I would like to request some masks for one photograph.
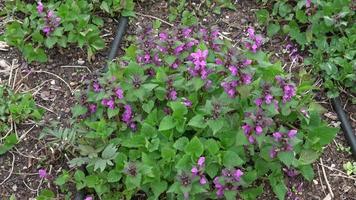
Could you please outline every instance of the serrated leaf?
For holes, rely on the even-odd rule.
[[[193,155],[196,157],[198,157],[202,155],[204,151],[204,149],[203,145],[199,139],[199,138],[195,136],[188,144],[185,148],[185,152],[188,154]]]
[[[168,115],[169,116],[165,116],[162,120],[159,126],[159,131],[164,131],[169,130],[174,128],[176,124],[175,123],[173,119],[173,117]]]
[[[188,125],[193,127],[200,128],[204,128],[206,127],[206,123],[204,119],[204,116],[197,114],[199,115],[195,115],[189,122]]]

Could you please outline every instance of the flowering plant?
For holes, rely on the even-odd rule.
[[[322,74],[325,77],[323,86],[328,90],[327,93],[328,97],[332,98],[339,95],[338,91],[340,86],[349,89],[352,93],[356,92],[354,85],[356,80],[355,49],[353,44],[355,43],[355,25],[354,27],[355,11],[352,9],[353,1],[349,0],[324,0],[320,1],[314,0],[300,0],[293,2],[286,0],[262,0],[266,3],[268,2],[273,4],[273,8],[270,12],[266,9],[262,9],[257,12],[257,18],[259,22],[267,25],[267,34],[271,37],[278,33],[285,34],[289,36],[291,40],[300,45],[302,49],[307,49],[310,54],[304,61],[305,64],[313,67],[316,75]],[[290,54],[297,54],[295,47]],[[301,58],[291,55],[293,60]],[[291,48],[288,44],[286,49]]]
[[[255,35],[254,30],[250,27],[246,41],[247,51],[236,50],[228,41],[220,39],[218,28],[209,29],[194,27],[178,27],[160,31],[149,28],[143,30],[137,39],[137,43],[127,48],[126,54],[120,61],[120,66],[116,63],[110,64],[108,73],[92,83],[87,92],[80,95],[80,103],[73,108],[74,126],[77,131],[77,142],[80,155],[69,163],[74,166],[86,165],[89,175],[85,175],[80,169],[74,175],[78,190],[85,187],[92,190],[103,199],[118,199],[124,196],[129,199],[138,192],[143,192],[151,199],[158,199],[161,195],[181,199],[215,199],[219,198],[234,199],[238,196],[244,199],[254,199],[262,193],[264,184],[260,180],[267,178],[278,199],[284,199],[288,190],[284,180],[287,176],[284,168],[295,170],[309,180],[314,176],[311,164],[320,154],[323,146],[329,143],[337,133],[337,129],[328,127],[320,118],[316,104],[311,102],[311,94],[306,91],[307,85],[301,76],[301,86],[294,84],[282,71],[280,62],[270,63],[267,55],[259,50],[264,38]]]
[[[67,0],[63,1],[50,1],[47,3],[39,1],[35,4],[28,4],[22,1],[9,1],[6,9],[13,10],[17,13],[21,13],[24,17],[8,24],[4,35],[2,36],[7,43],[20,49],[26,59],[30,62],[35,61],[44,62],[48,59],[45,51],[45,47],[50,49],[55,47],[66,48],[74,43],[81,48],[85,47],[87,51],[88,59],[90,59],[96,51],[105,47],[105,42],[100,36],[100,29],[103,25],[103,20],[94,14],[94,9],[100,1],[100,7],[106,11],[112,13],[119,10],[119,8],[124,9],[120,6],[127,6],[127,13],[132,15],[133,3],[129,1],[123,5],[112,5],[113,1],[102,1],[72,0]],[[105,9],[110,5],[113,9]]]

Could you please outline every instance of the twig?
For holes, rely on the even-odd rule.
[[[12,86],[12,90],[14,90],[16,83],[17,76],[18,72],[18,68],[16,68],[14,77]]]
[[[321,177],[319,165],[316,165],[317,167],[318,172],[319,180],[321,184],[322,192],[323,190],[324,195],[326,195],[325,188],[325,186],[324,185]]]
[[[25,180],[23,180],[24,185],[30,190],[34,192],[38,192],[39,191],[30,187],[26,184]]]
[[[14,146],[15,152],[24,157],[38,160],[41,160],[41,158],[36,157],[28,155],[26,155],[22,153],[15,147]]]
[[[51,72],[41,70],[39,71],[34,71],[32,72],[39,73],[44,73],[54,76],[60,80],[64,83],[65,83],[68,88],[69,89],[71,94],[73,94],[72,89],[68,83],[62,78],[56,74],[55,74]]]
[[[330,176],[342,177],[345,178],[350,179],[356,181],[356,178],[355,178],[351,176],[347,176],[340,174],[330,174]]]
[[[37,126],[35,125],[32,126],[32,127],[23,134],[20,136],[18,144],[20,142],[21,142],[24,137],[26,137],[27,134],[35,127]]]
[[[174,26],[174,25],[166,21],[155,16],[144,14],[137,12],[136,13],[137,15],[150,18],[158,20],[172,27]]]
[[[12,162],[12,166],[8,176],[0,183],[0,185],[3,185],[11,176],[13,172],[15,160],[15,155],[11,152],[9,153],[11,153],[13,158]]]
[[[58,116],[60,115],[58,114],[52,110],[46,107],[36,103],[36,106],[40,107]]]
[[[330,170],[332,171],[336,171],[342,174],[346,175],[346,173],[342,171],[332,167],[325,165],[321,163],[319,165],[323,167],[325,167]]]
[[[327,178],[323,162],[322,158],[320,158],[320,162],[321,164],[322,170],[324,177],[326,183],[332,199],[333,197],[334,199],[334,193],[332,191],[331,187]]]
[[[66,66],[61,66],[61,68],[83,68],[88,70],[88,72],[92,73],[92,71],[86,66],[80,66],[72,65],[74,66],[68,65],[64,65]]]

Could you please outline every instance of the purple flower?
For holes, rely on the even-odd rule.
[[[160,33],[159,32],[159,36],[160,40],[163,40],[164,41],[168,39],[168,34],[164,32]]]
[[[288,137],[290,138],[294,138],[296,136],[297,132],[297,130],[290,130],[288,133]]]
[[[217,58],[216,57],[215,62],[217,65],[223,65],[223,61],[221,59]]]
[[[196,53],[191,53],[191,56],[193,59],[194,64],[199,67],[204,66],[206,66],[206,59],[208,54],[208,50],[203,50],[203,51],[199,49]]]
[[[204,165],[205,161],[205,157],[200,157],[198,160],[198,164],[197,162],[198,166],[202,167]]]
[[[130,124],[130,123],[132,119],[132,110],[131,106],[127,104],[127,105],[124,106],[124,113],[122,115],[122,121],[126,123],[126,124]]]
[[[239,169],[235,170],[235,171],[233,175],[235,179],[235,181],[240,181],[241,176],[244,174],[240,169]]]
[[[192,102],[188,99],[187,98],[183,98],[183,104],[188,107],[191,107],[192,106]]]
[[[231,65],[229,68],[230,71],[233,76],[237,76],[238,72],[238,68],[235,66]]]
[[[243,84],[247,85],[251,83],[252,81],[252,76],[249,74],[242,74],[242,78]]]
[[[257,106],[261,106],[263,102],[264,101],[260,98],[257,98],[254,102]]]
[[[201,176],[200,179],[200,184],[203,185],[207,183],[207,180],[205,176]]]
[[[248,136],[248,140],[252,145],[255,141],[255,138],[251,135]]]
[[[190,28],[184,28],[182,32],[182,33],[185,38],[189,37],[192,32],[192,29]]]
[[[106,105],[109,109],[114,109],[115,107],[115,103],[114,99],[110,98],[112,99],[107,100]]]
[[[51,31],[51,28],[47,26],[46,26],[42,29],[45,34],[45,35],[49,35]]]
[[[263,130],[264,129],[260,126],[258,124],[255,128],[256,134],[258,135],[262,134]]]
[[[43,13],[43,9],[44,9],[43,5],[41,1],[38,1],[37,5],[38,4],[37,6],[37,10],[39,14]]]
[[[255,32],[254,28],[250,27],[249,27],[247,31],[248,33],[249,38],[252,40],[255,38]]]
[[[124,98],[123,90],[121,88],[117,88],[115,92],[116,95],[118,99],[120,99]]]
[[[305,3],[307,9],[308,8],[311,6],[311,0],[306,0],[306,5]]]
[[[177,93],[174,89],[170,89],[168,93],[168,99],[171,100],[175,101],[177,98]]]
[[[305,117],[309,118],[310,117],[307,109],[303,108],[302,107],[301,112]]]
[[[272,148],[269,152],[270,159],[271,157],[272,159],[276,157],[278,152],[277,151],[276,149],[272,147]]]
[[[281,139],[282,138],[282,134],[279,132],[275,132],[274,134],[273,132],[273,137],[276,142],[279,142]]]
[[[197,176],[199,172],[198,168],[197,167],[193,167],[191,170],[191,171],[193,175],[193,176]]]
[[[174,49],[174,54],[177,55],[181,53],[184,49],[185,45],[183,44],[178,46]]]
[[[266,94],[265,96],[265,100],[266,104],[270,104],[272,102],[273,96],[270,94]]]
[[[40,178],[46,178],[47,177],[47,173],[45,169],[39,169],[38,172]]]
[[[242,65],[245,66],[251,65],[252,64],[252,60],[248,59],[244,60]]]
[[[217,189],[217,192],[216,193],[218,197],[222,197],[224,194],[224,187],[219,181],[219,177],[215,177],[213,181],[215,189]]]
[[[252,127],[250,125],[246,124],[242,126],[242,128],[244,132],[245,135],[249,135],[252,129]]]
[[[97,108],[97,105],[95,104],[89,104],[89,109],[90,113],[95,113]]]
[[[296,90],[294,86],[295,85],[287,84],[283,86],[283,93],[284,91],[283,98],[283,103],[287,103],[286,102],[291,100],[293,96],[294,97],[296,94]]]
[[[94,199],[90,196],[88,196],[83,200],[92,200]]]

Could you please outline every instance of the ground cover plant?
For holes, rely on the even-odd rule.
[[[356,83],[355,40],[356,27],[354,23],[355,19],[354,2],[350,0],[330,0],[318,1],[310,0],[288,1],[290,0],[274,1],[262,0],[263,3],[267,4],[269,9],[262,9],[257,12],[257,17],[260,23],[267,26],[267,34],[271,37],[278,33],[286,34],[295,42],[310,53],[310,57],[306,58],[304,64],[311,65],[314,74],[321,73],[324,78],[324,87],[328,90],[327,94],[329,98],[338,96],[340,87],[347,89],[352,93],[356,92],[354,85]],[[294,49],[293,54],[297,54],[297,49]]]
[[[29,119],[35,120],[39,120],[42,116],[43,111],[37,107],[31,94],[26,94],[16,93],[7,86],[0,85],[0,155],[4,154],[11,149],[17,144],[19,139],[15,132],[14,126],[25,121]]]
[[[14,1],[8,1],[7,6],[8,14],[16,13],[20,17],[7,24],[6,31],[2,37],[10,45],[17,47],[22,53],[25,58],[30,62],[35,61],[46,62],[48,58],[46,53],[46,49],[50,49],[55,47],[66,48],[73,45],[83,48],[87,51],[87,56],[89,60],[99,50],[104,48],[105,44],[104,40],[100,36],[100,30],[104,24],[102,18],[96,15],[95,11],[101,9],[111,15],[120,13],[125,16],[134,16],[133,12],[134,2],[129,0],[121,1],[104,0],[102,1],[72,0],[43,2],[39,1],[35,4],[26,3],[25,1],[18,0]]]
[[[286,179],[300,174],[307,180],[312,180],[314,174],[311,163],[317,159],[323,149],[336,135],[338,129],[329,127],[320,117],[318,106],[311,101],[312,97],[309,91],[312,87],[309,82],[293,83],[288,75],[284,74],[280,62],[271,63],[267,54],[259,50],[265,39],[251,28],[248,29],[245,41],[246,50],[237,50],[227,41],[219,38],[219,30],[215,28],[210,29],[194,26],[192,27],[178,27],[168,30],[144,29],[137,38],[137,42],[129,47],[120,62],[111,64],[108,73],[92,83],[87,91],[79,95],[79,104],[72,108],[73,120],[72,126],[76,133],[75,145],[79,155],[69,162],[73,166],[86,166],[87,175],[79,169],[73,174],[65,172],[59,178],[62,187],[70,180],[74,180],[78,190],[85,188],[89,199],[98,196],[102,199],[130,198],[137,193],[145,193],[148,199],[157,199],[164,196],[169,199],[216,199],[221,198],[234,199],[238,196],[244,199],[254,199],[262,193],[264,184],[269,183],[278,199],[292,198],[298,191],[295,185],[286,185]]]

